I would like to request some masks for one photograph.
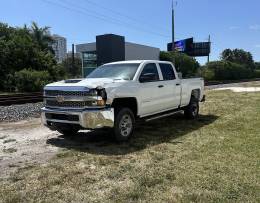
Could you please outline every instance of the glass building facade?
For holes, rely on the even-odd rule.
[[[92,51],[90,52],[83,52],[82,54],[82,58],[83,64],[82,62],[83,68],[83,74],[85,78],[89,73],[91,73],[96,67],[97,69],[97,55],[96,51]]]

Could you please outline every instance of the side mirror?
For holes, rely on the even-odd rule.
[[[178,72],[178,78],[181,79],[182,79],[182,73],[180,72]]]
[[[142,75],[141,75],[139,79],[139,80],[141,83],[154,81],[158,78],[156,78],[156,74],[154,73],[146,73]]]

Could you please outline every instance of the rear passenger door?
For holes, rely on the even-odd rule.
[[[162,75],[162,80],[160,83],[163,87],[161,91],[162,91],[163,95],[161,95],[164,100],[163,102],[165,106],[164,105],[164,109],[169,109],[178,108],[180,104],[181,96],[181,87],[180,80],[176,78],[176,74],[171,64],[165,63],[159,63],[159,67]]]

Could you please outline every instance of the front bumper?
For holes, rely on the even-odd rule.
[[[53,109],[45,108],[45,107],[41,109],[41,115],[42,123],[46,126],[50,128],[51,128],[53,123],[59,123],[76,124],[80,125],[82,128],[89,129],[94,129],[106,127],[113,127],[114,125],[114,110],[113,108],[109,108],[93,110],[65,110]]]

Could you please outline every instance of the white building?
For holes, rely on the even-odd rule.
[[[67,52],[67,42],[66,38],[63,37],[55,34],[52,36],[54,41],[52,45],[53,51],[54,49],[55,57],[58,63],[60,63],[66,58]]]

